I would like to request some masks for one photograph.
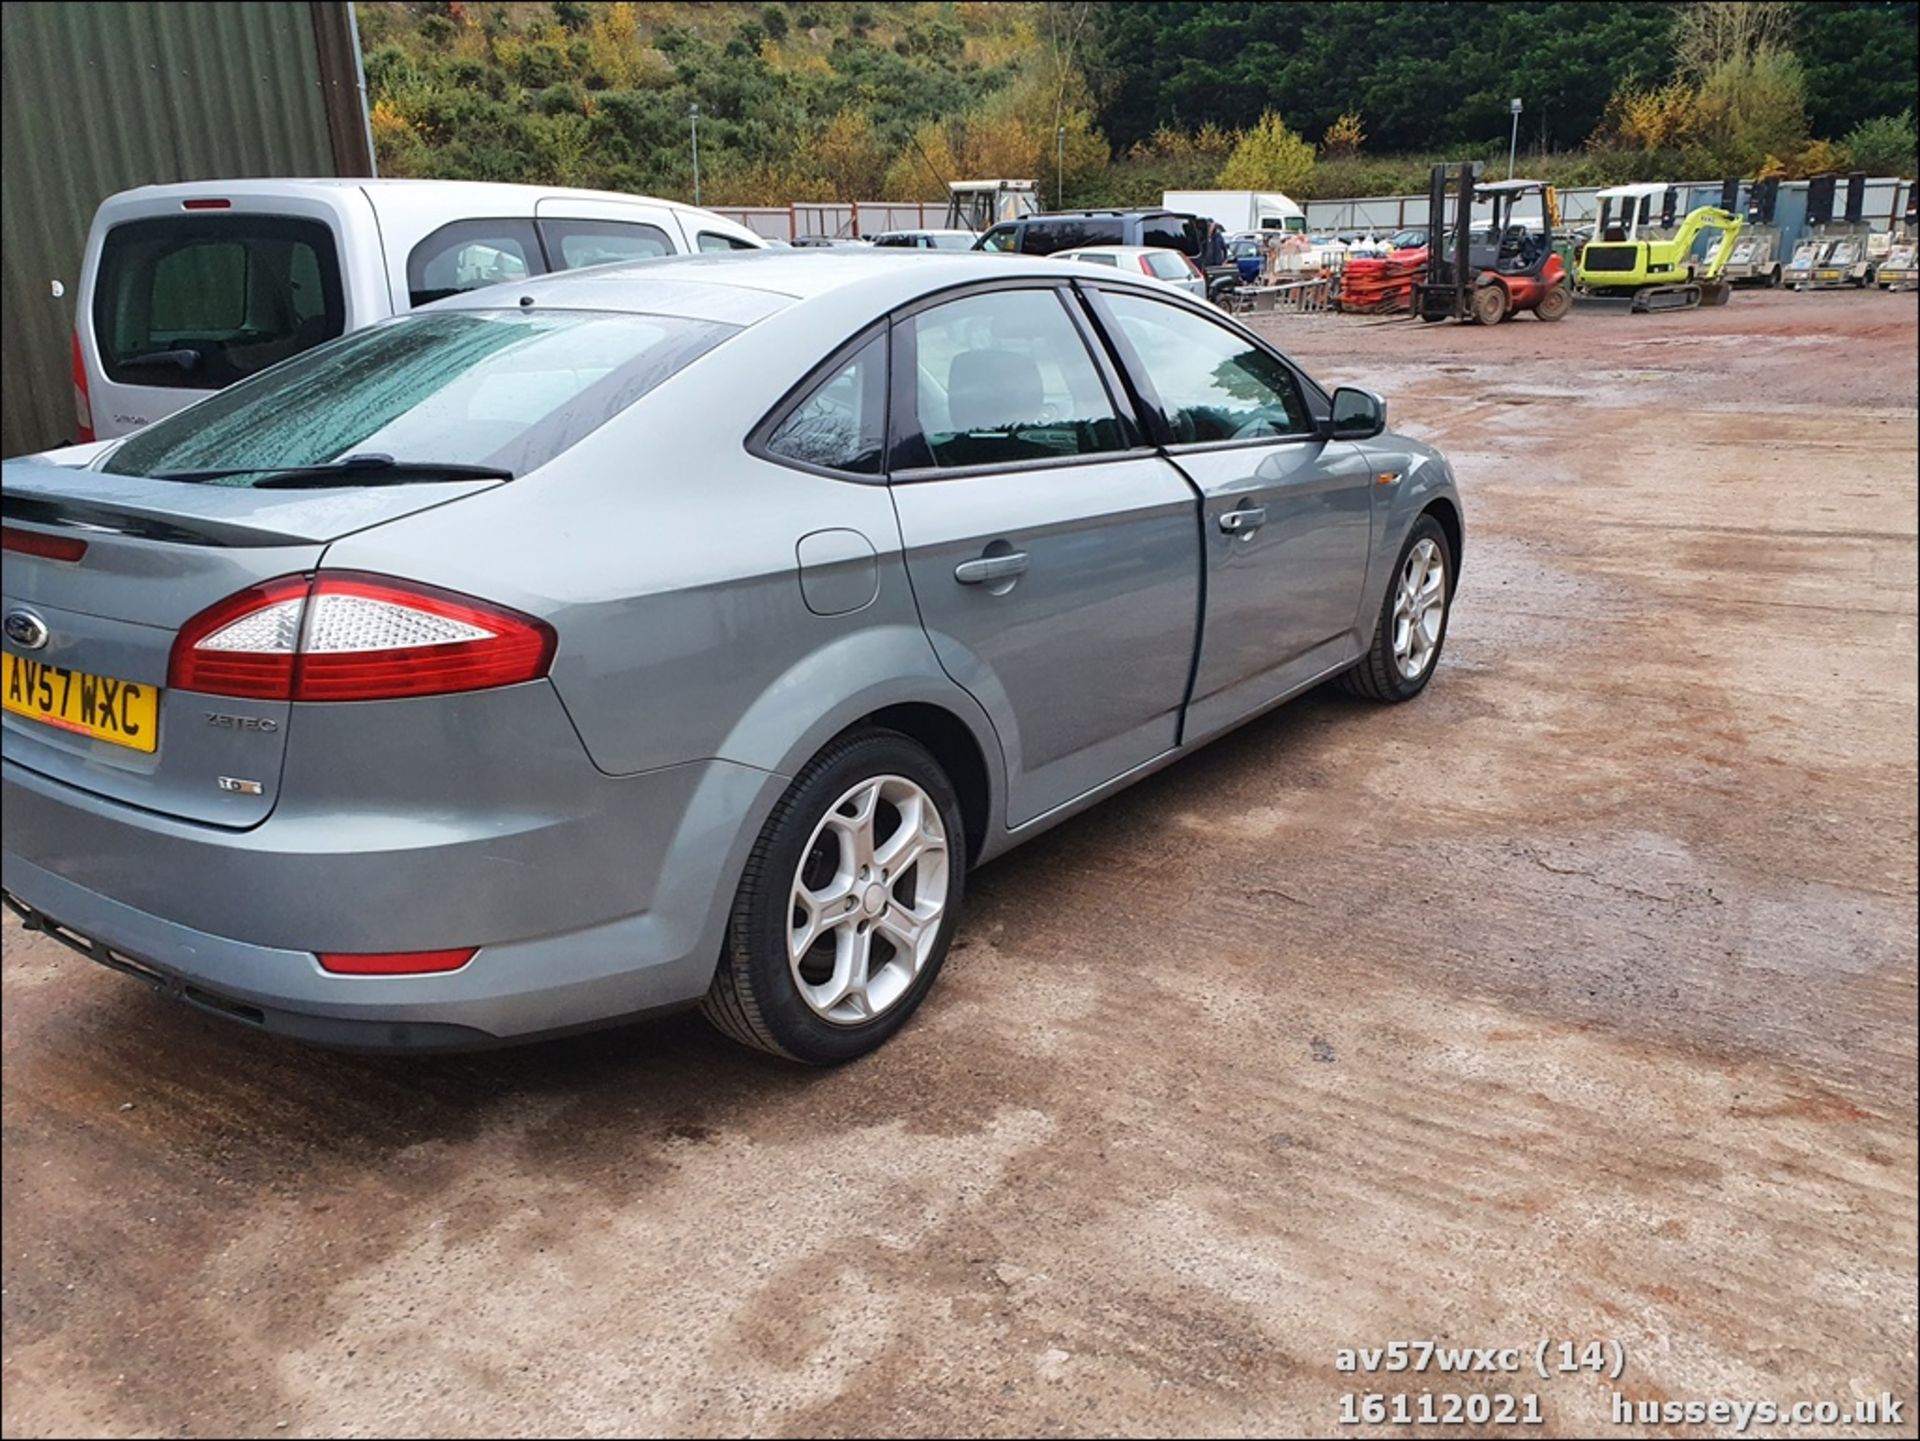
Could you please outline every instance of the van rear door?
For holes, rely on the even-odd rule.
[[[202,193],[172,186],[108,198],[96,213],[76,304],[76,345],[85,380],[85,410],[96,439],[116,438],[304,350],[382,317],[387,309],[375,254],[371,269],[355,260],[351,207],[367,208],[360,189],[344,186],[325,198],[228,192],[215,181]]]

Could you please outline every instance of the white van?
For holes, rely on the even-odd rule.
[[[322,341],[464,290],[552,271],[669,254],[764,248],[765,241],[739,224],[690,205],[617,193],[524,185],[432,180],[273,180],[200,181],[138,188],[108,197],[94,217],[81,270],[72,358],[79,440],[116,438]]]

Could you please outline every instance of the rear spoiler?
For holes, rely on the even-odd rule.
[[[0,517],[39,526],[112,533],[175,543],[239,548],[318,544],[493,487],[498,481],[466,480],[387,486],[357,486],[295,491],[266,491],[228,485],[158,480],[53,464],[30,456],[0,463]]]

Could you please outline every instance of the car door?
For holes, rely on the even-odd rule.
[[[922,620],[943,666],[989,713],[1002,744],[1008,780],[1008,823],[1017,827],[1174,748],[1198,622],[1200,562],[1195,491],[1140,433],[1107,356],[1098,347],[1069,288],[1040,282],[972,291],[896,317],[893,334],[891,485],[910,577]]]
[[[1092,291],[1098,314],[1135,379],[1143,403],[1158,410],[1165,424],[1166,453],[1202,493],[1202,540],[1206,554],[1206,611],[1184,739],[1199,740],[1288,693],[1320,671],[1351,657],[1369,551],[1374,476],[1367,456],[1356,444],[1320,438],[1301,380],[1286,363],[1235,329],[1179,303],[1116,287]]]

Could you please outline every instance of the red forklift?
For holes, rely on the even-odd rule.
[[[1573,306],[1573,291],[1565,263],[1553,248],[1558,206],[1553,187],[1541,181],[1516,179],[1480,184],[1481,162],[1462,162],[1456,167],[1434,165],[1430,180],[1426,277],[1413,285],[1412,310],[1425,323],[1451,319],[1494,326],[1518,311],[1530,311],[1543,321],[1559,321]],[[1474,224],[1473,206],[1485,202],[1490,213],[1482,223]]]

